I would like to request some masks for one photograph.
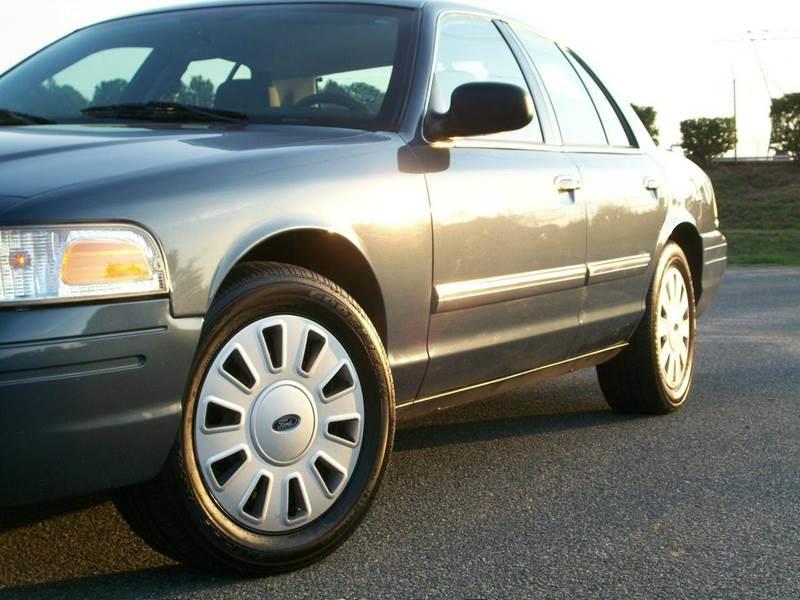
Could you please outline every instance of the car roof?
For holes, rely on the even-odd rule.
[[[438,10],[464,9],[473,12],[498,17],[499,15],[493,11],[466,3],[462,3],[443,0],[208,0],[180,5],[168,5],[143,11],[139,11],[109,20],[123,19],[127,17],[203,8],[215,8],[237,6],[261,5],[300,4],[350,4],[394,7],[412,9],[419,9],[423,7],[429,7]]]
[[[487,8],[450,0],[204,0],[180,5],[167,5],[116,17],[103,22],[114,21],[131,17],[171,12],[208,8],[218,8],[240,6],[311,4],[341,4],[395,7],[413,9],[430,8],[437,12],[454,11],[465,11],[523,26],[550,40],[556,41],[545,33],[524,23],[508,18],[501,14]]]

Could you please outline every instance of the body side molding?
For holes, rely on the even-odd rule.
[[[643,254],[604,261],[589,263],[588,268],[582,264],[562,268],[541,270],[496,277],[435,285],[434,313],[442,313],[498,303],[580,287],[590,283],[599,283],[637,275],[646,270],[651,263],[651,254]]]
[[[435,288],[434,313],[442,313],[525,298],[584,286],[586,282],[587,271],[585,265],[575,265],[565,268],[549,269],[503,276],[437,285]]]
[[[650,264],[651,260],[651,255],[647,253],[643,254],[615,259],[589,263],[588,268],[588,280],[589,284],[605,282],[634,276],[646,271]]]

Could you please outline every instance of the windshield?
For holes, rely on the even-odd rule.
[[[377,130],[390,128],[403,104],[409,73],[413,11],[386,7],[316,4],[243,6],[186,10],[134,17],[97,25],[77,32],[47,48],[0,77],[0,110],[58,123],[94,123],[123,122],[132,117],[131,105],[167,102],[244,115],[253,123],[294,123]],[[122,104],[129,109],[124,111],[93,110]],[[187,121],[198,117],[187,112]],[[170,122],[177,120],[173,111]]]

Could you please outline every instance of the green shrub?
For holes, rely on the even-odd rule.
[[[796,160],[800,160],[800,93],[791,93],[778,98],[772,99],[770,115],[772,124],[772,148],[779,152],[793,156]]]
[[[704,167],[709,166],[713,158],[721,156],[735,147],[737,140],[736,126],[734,118],[700,118],[681,121],[680,128],[683,139],[682,146],[691,160]]]

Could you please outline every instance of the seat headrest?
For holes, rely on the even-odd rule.
[[[461,85],[477,81],[477,77],[473,74],[469,72],[456,70],[440,70],[435,73],[434,82],[431,95],[431,107],[437,112],[445,113],[450,106],[452,93]]]
[[[255,114],[264,113],[270,108],[271,104],[269,86],[268,82],[250,79],[230,80],[220,85],[216,92],[215,107],[217,109]]]

